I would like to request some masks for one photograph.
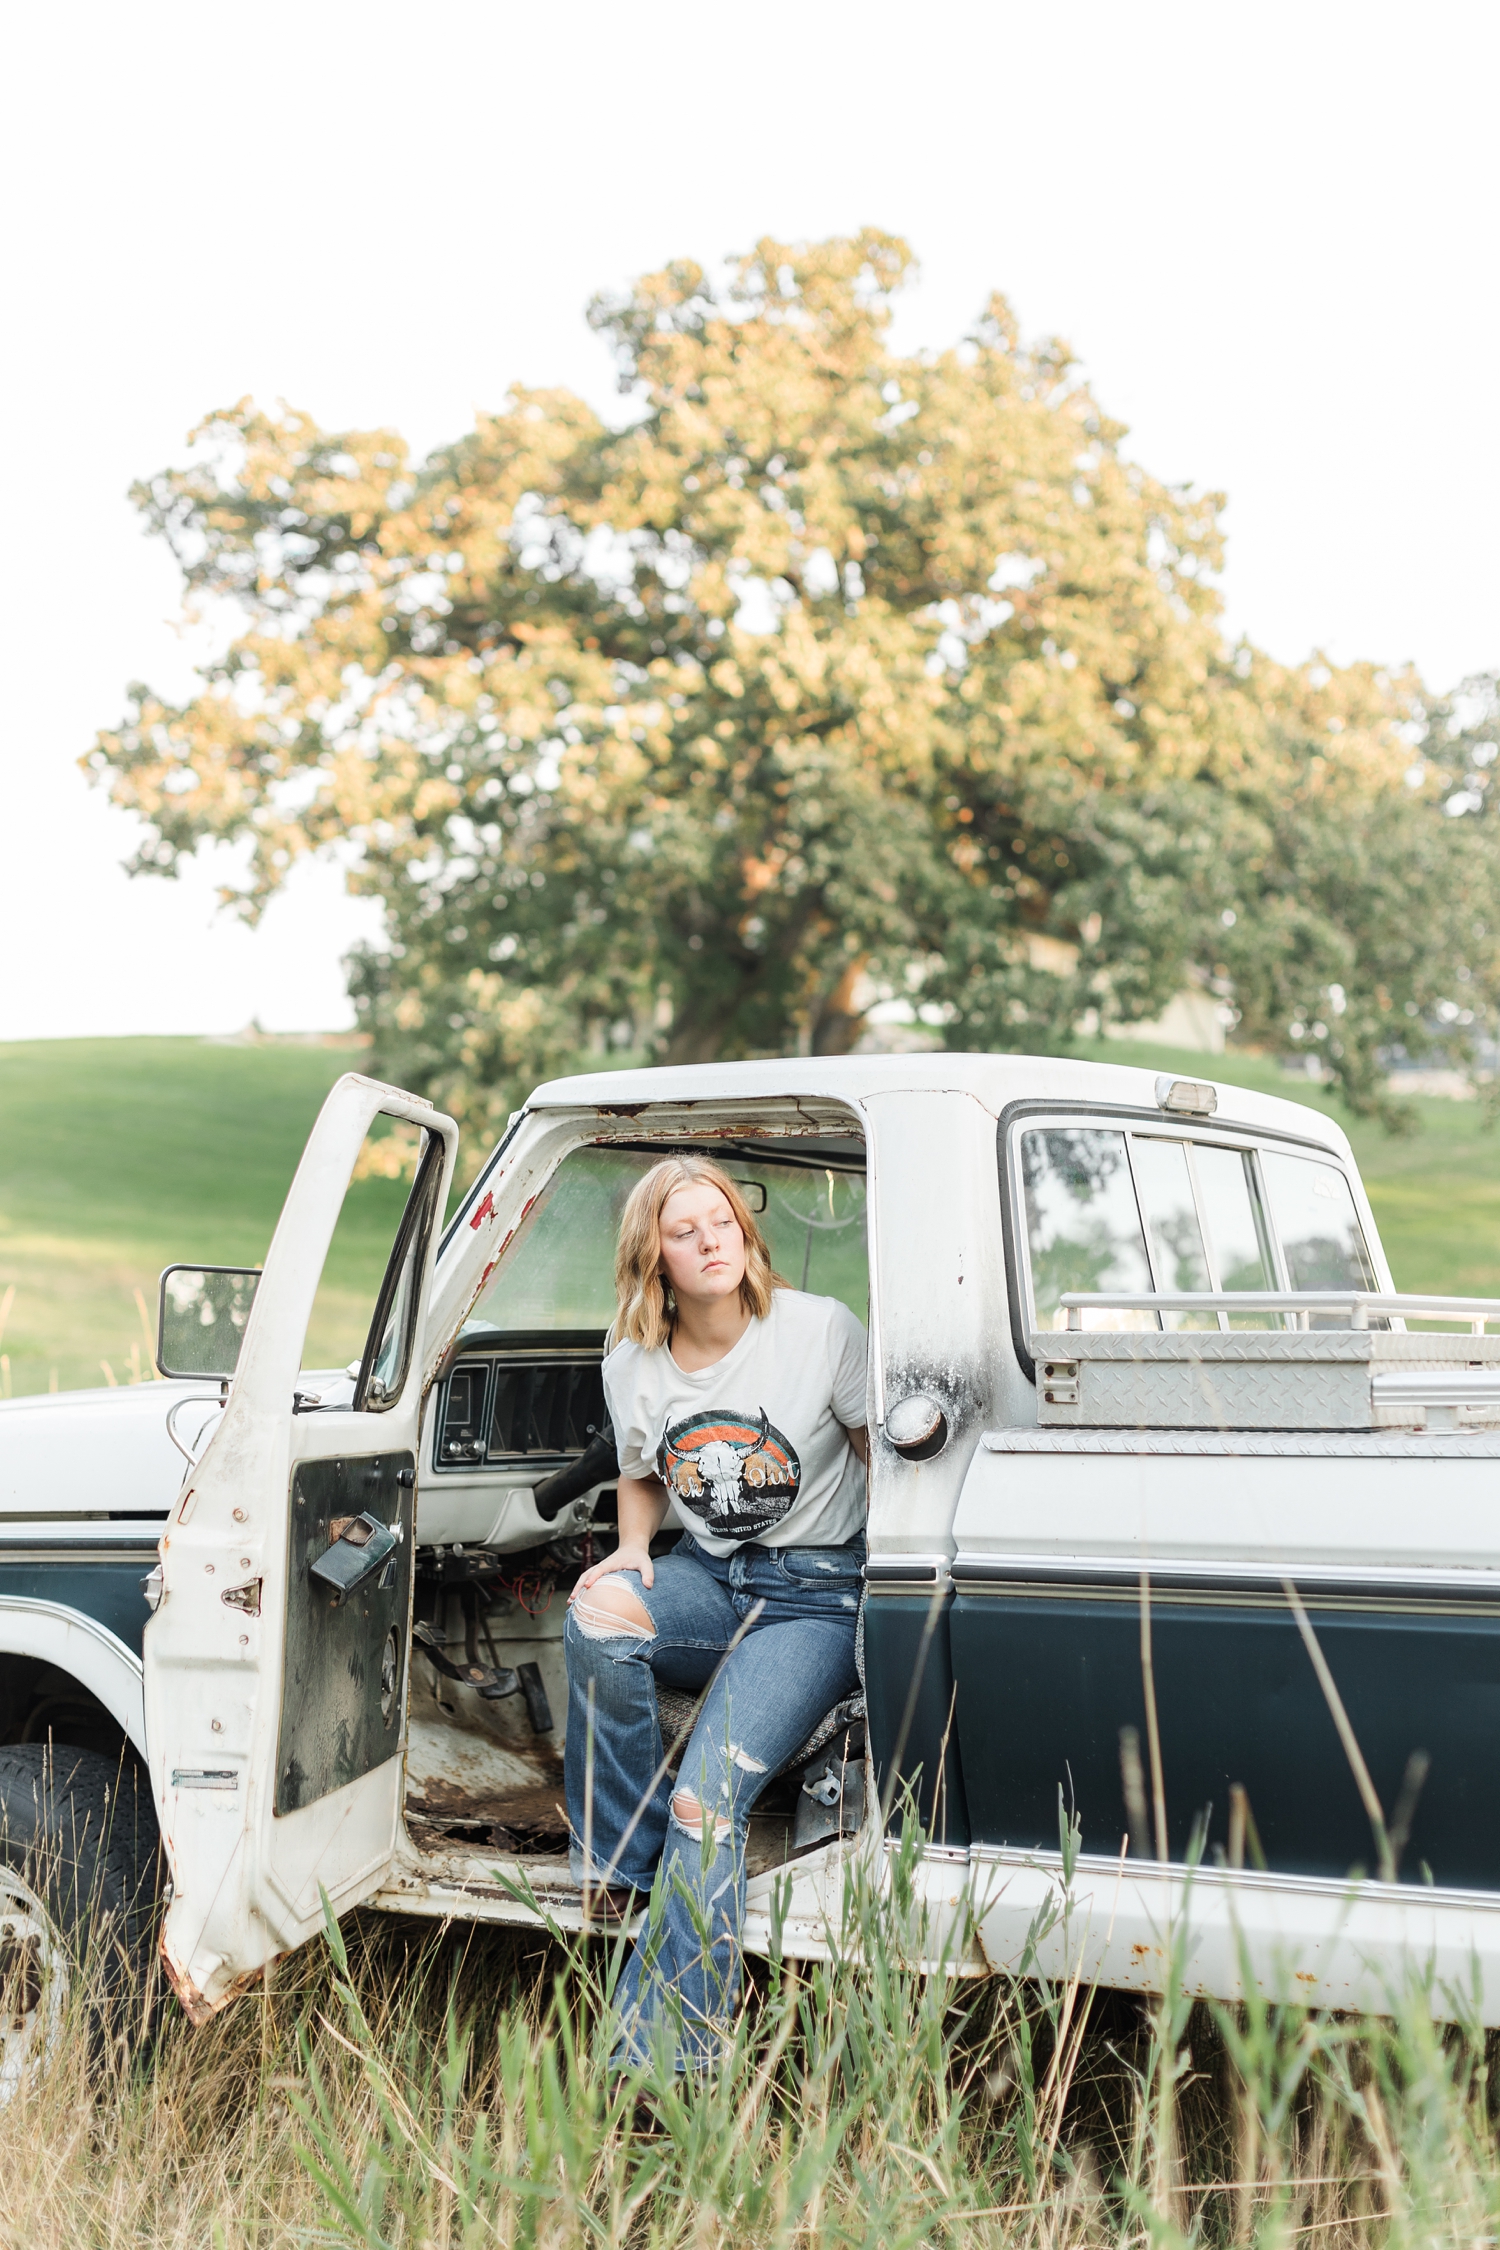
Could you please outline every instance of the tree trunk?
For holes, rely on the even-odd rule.
[[[723,1014],[713,1021],[689,1015],[676,1019],[662,1055],[662,1062],[667,1066],[707,1063],[719,1059],[725,1025]]]
[[[863,1030],[865,1022],[864,1011],[855,1008],[854,994],[865,967],[864,956],[849,963],[836,985],[823,1003],[813,1025],[811,1047],[815,1055],[842,1055],[850,1053]]]

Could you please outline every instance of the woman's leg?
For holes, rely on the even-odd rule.
[[[625,1965],[614,2001],[619,2027],[613,2059],[617,2066],[647,2061],[660,2034],[652,2028],[664,2017],[671,2022],[678,2069],[703,2070],[715,2058],[717,2029],[734,2005],[740,1980],[740,1929],[744,1911],[746,1826],[755,1798],[831,1707],[858,1687],[853,1617],[826,1615],[756,1625],[730,1655],[716,1676],[684,1755],[677,1783],[666,1794],[665,1842],[650,1919]]]
[[[631,1570],[598,1581],[568,1608],[564,1636],[569,1682],[565,1777],[574,1879],[650,1889],[669,1818],[671,1783],[665,1776],[650,1786],[663,1757],[653,1673],[674,1685],[697,1689],[705,1683],[740,1623],[727,1593],[703,1561],[676,1552],[657,1559],[651,1589]]]

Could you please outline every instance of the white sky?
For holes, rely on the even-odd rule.
[[[924,266],[897,333],[902,344],[950,342],[999,286],[1030,334],[1062,333],[1154,473],[1227,491],[1229,619],[1280,657],[1413,659],[1435,686],[1500,663],[1500,455],[1492,432],[1500,335],[1493,118],[1500,17],[1493,5],[1137,0],[1135,5],[769,0],[752,9],[657,0],[649,10],[453,0],[431,12],[372,0],[86,3],[11,18],[0,174],[6,220],[4,393],[10,533],[0,553],[6,687],[0,713],[0,1039],[110,1032],[330,1028],[350,1021],[338,959],[369,919],[330,870],[308,869],[254,936],[214,915],[212,869],[175,884],[123,878],[132,828],[84,784],[74,765],[133,677],[184,690],[174,568],[143,539],[124,489],[177,455],[194,420],[245,393],[292,400],[330,427],[392,422],[421,448],[456,434],[513,379],[571,385],[609,411],[612,374],[582,315],[588,298],[680,254],[709,261],[768,232],[796,240],[875,223],[908,236]]]

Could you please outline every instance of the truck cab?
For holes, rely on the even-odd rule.
[[[896,1822],[920,1817],[930,1903],[962,1929],[955,1965],[977,1975],[1026,1963],[1149,1991],[1169,1976],[1230,1998],[1251,1982],[1332,2006],[1371,2005],[1414,1964],[1482,1990],[1486,2021],[1500,2020],[1500,1840],[1491,1836],[1493,1707],[1500,1692],[1500,1579],[1488,1506],[1500,1457],[1500,1306],[1397,1298],[1347,1140],[1329,1118],[1293,1102],[1128,1067],[1016,1056],[922,1055],[756,1062],[575,1077],[538,1088],[444,1223],[457,1143],[451,1122],[401,1090],[351,1075],[325,1104],[225,1365],[172,1394],[188,1465],[131,1518],[160,1548],[134,1704],[117,1694],[124,1732],[146,1764],[171,1882],[163,1945],[173,1985],[194,2017],[209,2016],[334,1913],[357,1904],[446,1918],[578,1922],[561,1800],[562,1615],[573,1578],[613,1544],[614,1493],[600,1379],[618,1214],[640,1173],[668,1150],[709,1153],[745,1185],[785,1281],[847,1302],[868,1325],[871,1463],[861,1697],[829,1717],[761,1798],[752,1832],[747,1946],[770,1946],[774,1887],[790,1888],[782,1948],[821,1954],[855,1855],[878,1866]],[[343,1199],[369,1133],[394,1121],[411,1140],[416,1172],[382,1285],[346,1367],[307,1371],[302,1347]],[[664,1748],[692,1718],[661,1693]],[[86,1449],[86,1408],[56,1423]]]

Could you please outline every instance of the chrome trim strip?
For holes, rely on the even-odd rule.
[[[882,1554],[867,1557],[863,1575],[868,1584],[885,1586],[902,1583],[930,1586],[950,1576],[950,1560],[949,1556]]]
[[[159,1534],[151,1527],[168,1523],[169,1508],[147,1510],[52,1513],[40,1510],[0,1511],[0,1541],[21,1538],[32,1544],[52,1542],[63,1548],[74,1542],[145,1542],[154,1546]]]
[[[1022,1554],[959,1552],[950,1568],[956,1586],[992,1584],[1138,1588],[1143,1574],[1148,1572],[1154,1591],[1269,1591],[1281,1596],[1283,1581],[1289,1578],[1302,1591],[1424,1598],[1439,1594],[1500,1602],[1500,1569],[1445,1570],[1419,1564],[1383,1565],[1259,1561],[1149,1556]]]
[[[127,1564],[156,1559],[159,1552],[159,1540],[154,1537],[96,1546],[43,1545],[33,1540],[11,1544],[0,1537],[0,1568],[10,1565],[43,1564],[58,1566],[65,1564],[94,1565]],[[162,1518],[164,1530],[168,1519]]]

